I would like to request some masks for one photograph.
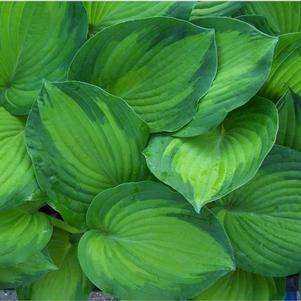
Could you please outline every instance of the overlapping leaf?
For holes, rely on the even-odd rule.
[[[50,238],[52,233],[52,226],[49,219],[45,214],[38,212],[26,212],[25,210],[15,209],[14,210],[2,211],[0,213],[0,264],[1,268],[21,263],[31,258],[31,256],[44,249]]]
[[[242,2],[236,1],[198,1],[193,8],[192,12],[191,13],[190,19],[193,20],[197,18],[211,15],[220,16],[230,16],[232,15],[242,7]]]
[[[11,208],[21,203],[26,200],[30,200],[35,192],[38,190],[32,167],[31,161],[27,153],[24,138],[25,119],[13,116],[2,107],[0,107],[0,181],[1,185],[0,194],[0,209]]]
[[[83,3],[87,12],[89,23],[89,30],[90,34],[94,34],[106,27],[126,21],[158,16],[169,16],[188,20],[193,6],[195,2],[191,2],[161,1],[163,2],[155,1],[148,1],[136,3],[135,2],[117,1],[105,2],[107,1],[87,1]]]
[[[205,133],[219,125],[227,115],[227,113],[249,101],[261,87],[268,76],[272,63],[273,54],[277,39],[266,35],[246,23],[234,19],[222,17],[213,17],[194,20],[194,24],[208,28],[215,28],[218,58],[218,67],[217,74],[207,94],[199,102],[197,112],[190,123],[175,134],[181,137],[194,136]]]
[[[240,301],[259,300],[261,301],[266,300],[271,300],[277,293],[278,289],[274,279],[269,277],[265,277],[251,273],[239,269],[233,272],[232,272],[221,278],[216,282],[209,288],[195,298],[195,300],[223,300]]]
[[[150,127],[152,132],[169,131],[176,131],[191,120],[196,111],[196,105],[200,97],[206,93],[216,73],[216,51],[213,30],[203,29],[188,22],[171,18],[158,17],[126,22],[109,27],[97,34],[84,45],[77,54],[71,66],[69,78],[88,82],[99,86],[113,94],[121,97],[129,103],[133,108]]]
[[[91,230],[85,233],[79,244],[79,260],[84,272],[95,285],[116,297],[129,300],[153,299],[169,300],[189,298],[208,286],[221,276],[233,269],[230,245],[221,227],[209,211],[205,210],[199,215],[192,211],[181,195],[170,190],[161,183],[149,182],[142,182],[138,183],[127,183],[100,193],[93,201],[87,213],[87,224]]]
[[[152,172],[157,178],[175,189],[185,196],[198,213],[203,205],[217,199],[248,182],[255,174],[263,160],[271,148],[275,140],[278,127],[277,112],[275,106],[268,100],[261,98],[256,98],[244,106],[230,113],[220,127],[206,134],[190,138],[175,138],[165,135],[159,135],[153,137],[144,153],[146,157],[148,166]]]
[[[83,273],[80,267],[77,256],[77,244],[72,244],[70,241],[70,235],[64,231],[56,229],[48,246],[49,252],[55,263],[58,269],[49,273],[31,285],[20,287],[17,291],[19,301],[20,300],[86,300],[92,289],[92,285]]]
[[[0,2],[0,288],[18,288],[19,300],[86,300],[93,285],[116,298],[126,300],[278,300],[283,298],[284,284],[283,277],[301,271],[301,37],[301,4],[296,2],[183,2],[179,1],[159,2],[88,2],[83,3],[61,2]]]
[[[279,34],[295,32],[301,32],[301,3],[297,1],[281,1],[277,2],[265,1],[256,1],[252,2],[246,2],[242,9],[243,13],[252,15],[263,16],[266,20],[268,25],[274,32]]]
[[[147,127],[128,106],[125,102],[105,92],[99,88],[88,84],[77,82],[66,82],[62,83],[45,84],[39,97],[33,108],[28,120],[26,131],[26,138],[30,155],[33,161],[38,181],[43,190],[45,190],[49,198],[51,206],[61,213],[66,220],[77,228],[84,227],[85,213],[93,197],[102,190],[112,187],[124,182],[143,179],[147,174],[145,161],[141,153],[148,139],[148,131]]]
[[[265,161],[255,177],[251,182],[222,199],[219,203],[221,208],[218,214],[220,219],[223,223],[226,231],[230,238],[234,249],[238,266],[244,270],[257,273],[268,276],[284,276],[296,273],[301,270],[301,174],[301,153],[282,146],[275,146]]]
[[[261,15],[241,15],[236,17],[239,20],[241,20],[250,24],[254,26],[261,31],[266,33],[270,35],[276,35],[275,31],[270,27],[265,17]]]
[[[87,22],[84,9],[81,3],[63,2],[18,2],[9,1],[0,3],[0,104],[2,104],[11,112],[22,115],[28,113],[35,98],[42,85],[42,79],[55,80],[62,80],[66,78],[66,73],[70,62],[77,50],[85,40],[87,32]]]
[[[280,36],[275,52],[271,72],[268,79],[263,87],[260,92],[260,94],[276,102],[285,94],[288,88],[290,88],[296,93],[301,93],[301,83],[299,75],[301,71],[301,33],[292,33],[290,34],[285,34]]]
[[[279,115],[279,131],[278,131],[276,143],[282,145],[301,151],[301,96],[295,93],[290,89],[281,99],[277,104]]]
[[[41,252],[37,252],[39,253],[34,254],[27,259],[23,262],[8,266],[0,266],[0,289],[16,288],[17,287],[34,281],[38,279],[45,274],[56,269],[56,266],[52,262],[49,257]]]

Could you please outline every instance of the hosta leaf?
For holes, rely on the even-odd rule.
[[[58,270],[49,273],[31,285],[21,287],[17,289],[18,299],[21,300],[86,300],[92,289],[92,285],[83,273],[80,267],[77,256],[77,245],[70,242],[70,234],[60,230],[55,230],[48,247],[50,254],[58,268]]]
[[[28,113],[35,98],[42,85],[42,79],[55,80],[60,80],[66,78],[66,73],[71,60],[77,50],[85,40],[87,32],[87,22],[84,9],[81,3],[61,2],[16,2],[8,1],[0,3],[0,101],[10,112],[22,115]]]
[[[36,280],[46,273],[56,269],[56,266],[52,263],[50,259],[41,252],[37,252],[39,253],[34,254],[27,259],[23,262],[16,264],[12,266],[6,266],[4,267],[0,266],[0,289],[16,288],[17,287],[31,282]]]
[[[256,1],[252,2],[246,2],[242,10],[245,14],[258,15],[265,17],[270,28],[275,32],[280,34],[284,33],[297,32],[301,31],[301,3],[297,1],[281,1],[277,2],[261,1]]]
[[[163,17],[158,17],[126,22],[109,27],[97,34],[84,45],[77,54],[71,66],[69,78],[92,83],[99,86],[113,94],[121,97],[148,123],[152,132],[169,131],[177,130],[190,121],[196,111],[196,104],[198,100],[209,88],[216,72],[216,52],[213,31],[201,28],[185,21]]]
[[[279,129],[276,142],[279,144],[301,151],[301,96],[295,93],[290,89],[280,100],[277,104],[279,115]]]
[[[105,92],[99,88],[88,84],[77,82],[65,82],[63,83],[45,84],[37,101],[34,105],[27,124],[26,137],[29,152],[34,164],[38,182],[48,195],[50,205],[56,209],[68,222],[77,228],[84,226],[86,210],[95,195],[106,188],[112,187],[124,182],[144,179],[147,172],[145,161],[141,153],[148,139],[148,131],[147,127],[128,106],[125,102]]]
[[[278,126],[277,121],[277,112],[275,106],[268,100],[257,97],[246,105],[230,113],[220,127],[206,134],[191,138],[176,138],[165,135],[159,135],[153,137],[144,153],[146,157],[148,166],[155,176],[181,193],[194,207],[198,213],[204,204],[216,200],[249,181],[255,174],[263,160],[271,148],[275,140]]]
[[[216,77],[207,94],[200,100],[196,114],[188,125],[175,134],[181,137],[190,136],[194,136],[205,133],[219,125],[230,111],[244,104],[254,96],[260,88],[268,76],[272,63],[273,54],[277,39],[266,35],[257,30],[253,27],[241,21],[224,17],[212,17],[199,19],[192,21],[197,25],[215,29],[217,46],[218,60],[218,69]]]
[[[224,198],[219,203],[220,209],[218,216],[223,223],[226,231],[230,237],[236,256],[238,266],[247,271],[258,273],[268,276],[284,276],[296,273],[301,270],[301,160],[301,153],[282,146],[275,146],[262,165],[259,171],[252,181],[240,189],[235,191]]]
[[[271,300],[282,300],[283,298],[286,287],[286,278],[284,277],[280,277],[282,278],[273,278],[276,286],[276,290],[275,294],[271,297]]]
[[[259,300],[261,301],[266,300],[270,300],[277,292],[277,287],[275,282],[273,278],[269,277],[265,277],[238,269],[238,270],[232,272],[221,278],[205,291],[196,297],[195,300],[223,300],[240,301]]]
[[[51,216],[50,218],[53,226],[54,227],[58,229],[62,230],[66,232],[74,234],[78,234],[82,233],[82,231],[69,225],[69,224],[60,219]]]
[[[267,21],[267,20],[264,16],[260,15],[241,15],[235,18],[237,18],[237,19],[248,23],[254,26],[261,31],[266,33],[270,35],[275,35],[275,31],[271,28]]]
[[[87,224],[91,230],[85,233],[79,244],[79,260],[84,272],[93,283],[106,292],[120,298],[130,300],[153,299],[170,300],[188,298],[193,296],[233,268],[230,246],[222,229],[212,214],[206,209],[199,215],[191,211],[190,207],[181,195],[170,190],[161,183],[149,182],[140,182],[138,183],[127,183],[105,191],[96,196],[88,210],[87,217]]]
[[[49,219],[45,214],[38,212],[28,212],[18,209],[17,209],[0,212],[0,266],[3,267],[16,264],[23,262],[29,258],[34,254],[42,250],[48,242],[52,233],[52,226]]]
[[[242,7],[242,2],[236,1],[198,1],[195,5],[191,13],[191,15],[190,19],[192,20],[197,18],[211,15],[222,16],[230,16],[237,11]]]
[[[30,159],[27,153],[24,138],[25,119],[20,117],[13,116],[2,107],[0,107],[0,181],[1,185],[0,194],[0,209],[13,207],[26,200],[30,200],[37,189],[37,186]]]
[[[301,93],[301,83],[299,75],[301,71],[301,33],[293,33],[279,36],[279,41],[276,48],[273,62],[271,72],[267,81],[261,90],[259,94],[268,98],[276,102],[284,95],[289,87],[296,93]]]
[[[159,16],[170,16],[182,19],[188,19],[190,15],[194,2],[177,2],[171,1],[163,2],[148,1],[136,3],[135,2],[117,1],[112,1],[108,2],[102,1],[87,1],[83,3],[86,9],[89,21],[89,30],[91,34],[94,34],[106,27],[119,23],[131,20]]]

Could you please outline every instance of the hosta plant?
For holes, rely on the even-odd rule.
[[[283,298],[285,277],[301,272],[301,43],[300,2],[72,2],[10,2],[0,2],[0,289],[16,288],[18,300],[85,300],[96,287],[113,298],[127,300],[275,300]]]

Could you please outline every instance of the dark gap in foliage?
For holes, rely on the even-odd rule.
[[[56,211],[48,205],[46,205],[42,207],[38,210],[41,212],[46,213],[46,214],[61,220],[63,220],[63,217]]]

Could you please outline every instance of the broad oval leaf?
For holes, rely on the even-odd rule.
[[[86,83],[74,82],[65,82],[61,83],[45,83],[40,95],[29,116],[26,129],[26,139],[29,153],[33,162],[38,182],[49,198],[49,204],[61,214],[65,220],[77,228],[84,227],[86,211],[94,196],[103,190],[117,185],[124,182],[141,180],[145,178],[147,171],[145,160],[141,153],[148,139],[148,129],[144,122],[137,117],[124,101],[105,92],[99,88]]]
[[[264,16],[269,26],[273,31],[279,34],[295,32],[301,32],[301,21],[300,23],[301,15],[301,3],[297,1],[281,1],[277,2],[261,1],[247,1],[241,10],[246,14]]]
[[[144,152],[149,169],[158,179],[172,187],[182,194],[193,206],[198,213],[201,207],[207,203],[216,200],[246,183],[253,177],[273,145],[275,140],[278,127],[277,111],[273,103],[263,98],[256,97],[250,102],[229,114],[220,127],[206,134],[190,138],[176,138],[165,135],[154,136]]]
[[[208,286],[221,276],[233,269],[233,265],[230,245],[221,227],[209,210],[205,210],[199,215],[191,211],[190,207],[182,196],[160,183],[150,182],[140,182],[138,183],[127,183],[105,191],[96,196],[88,210],[87,217],[87,224],[91,230],[85,233],[79,244],[79,260],[84,272],[93,283],[104,291],[116,297],[129,300],[153,299],[169,300],[189,298]]]
[[[103,1],[83,1],[88,16],[89,24],[89,30],[90,34],[94,34],[106,27],[130,20],[159,16],[169,16],[181,19],[189,19],[189,18],[194,2],[164,1],[160,2],[156,1],[146,1],[137,3],[133,2],[119,1],[113,1],[109,2]]]
[[[106,28],[89,40],[85,44],[76,55],[69,73],[69,78],[88,82],[97,85],[115,95],[122,97],[148,124],[152,132],[169,131],[177,130],[189,122],[192,118],[196,111],[196,105],[200,97],[206,93],[216,73],[216,51],[213,30],[204,29],[185,21],[163,17],[157,17],[126,22]]]
[[[193,8],[193,9],[191,13],[190,20],[193,20],[201,17],[213,15],[218,16],[231,16],[242,7],[242,2],[238,1],[198,1]]]
[[[18,205],[26,200],[30,200],[38,189],[33,170],[31,160],[27,153],[24,135],[25,119],[21,117],[17,117],[12,115],[2,107],[0,107],[0,181],[1,185],[0,194],[0,208],[1,210],[14,207]]]
[[[28,113],[42,85],[42,79],[55,80],[61,80],[66,78],[66,73],[72,58],[77,50],[85,42],[87,31],[87,21],[84,8],[81,3],[61,2],[16,2],[9,1],[0,3],[0,64],[1,68],[0,79],[0,102],[11,112],[19,115],[23,115]]]
[[[3,267],[21,263],[30,258],[34,254],[42,250],[46,245],[50,239],[52,232],[52,226],[49,219],[45,214],[38,212],[26,212],[25,210],[15,209],[14,210],[0,211],[0,266]]]
[[[295,93],[291,90],[288,91],[280,100],[277,104],[279,115],[279,131],[278,131],[276,143],[282,145],[287,146],[301,152],[301,96]]]
[[[70,241],[70,235],[64,231],[57,229],[55,229],[48,246],[49,253],[58,269],[47,274],[32,284],[18,288],[17,293],[19,300],[87,300],[88,297],[92,289],[92,285],[82,271],[78,261],[77,252],[77,244],[72,244]]]
[[[276,102],[284,95],[289,87],[296,93],[301,93],[301,83],[300,79],[301,67],[301,33],[292,33],[279,36],[279,41],[276,48],[271,71],[269,77],[259,94],[268,98]]]
[[[216,37],[218,60],[218,67],[217,74],[208,92],[204,97],[200,99],[197,112],[189,124],[174,135],[184,137],[194,136],[206,133],[219,125],[230,111],[244,104],[252,98],[259,90],[268,76],[271,68],[274,50],[277,42],[277,38],[268,36],[246,23],[238,20],[224,17],[211,17],[194,20],[194,24],[208,28],[214,28]]]
[[[256,301],[271,300],[277,293],[277,286],[273,278],[269,277],[265,277],[256,274],[243,271],[243,270],[238,269],[232,272],[221,278],[210,287],[195,298],[195,300],[218,300],[241,301],[250,301],[248,300]]]
[[[45,274],[56,269],[56,267],[49,258],[49,257],[42,253],[43,252],[39,252],[34,254],[28,258],[23,262],[10,266],[0,267],[0,289],[4,289],[15,288],[21,285],[25,285],[26,284],[34,281],[38,279]]]
[[[230,238],[235,253],[237,265],[244,270],[268,276],[279,277],[297,273],[301,270],[301,157],[301,153],[285,147],[276,145],[272,150],[263,163],[259,171],[254,178],[246,185],[230,194],[217,203],[219,207],[218,216],[223,223],[226,231]]]

